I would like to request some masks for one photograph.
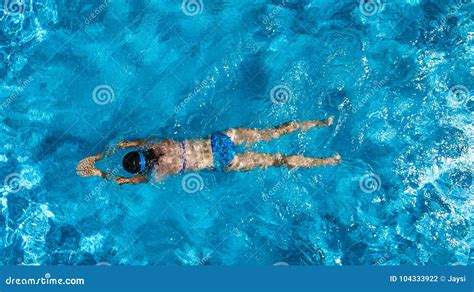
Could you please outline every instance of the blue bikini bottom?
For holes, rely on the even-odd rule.
[[[236,146],[232,140],[226,135],[218,132],[219,133],[212,134],[210,138],[211,140],[211,144],[215,169],[220,171],[224,171],[225,169],[230,163],[236,155]]]

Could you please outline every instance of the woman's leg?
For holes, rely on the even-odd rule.
[[[241,128],[232,128],[224,132],[237,146],[244,143],[249,146],[255,143],[263,140],[268,141],[272,139],[277,138],[283,135],[291,133],[299,129],[306,132],[310,128],[318,126],[318,127],[329,126],[333,124],[333,115],[326,120],[322,121],[318,120],[311,121],[295,122],[288,122],[276,127],[269,129]]]
[[[284,166],[292,168],[308,168],[322,166],[330,166],[339,164],[341,160],[340,156],[337,152],[334,157],[324,158],[317,158],[305,157],[301,155],[293,155],[287,156],[280,154],[270,154],[250,152],[244,152],[244,153],[236,155],[226,170],[248,171],[260,167],[268,167],[272,166],[275,167]]]

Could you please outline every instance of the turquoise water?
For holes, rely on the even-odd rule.
[[[472,263],[472,146],[473,34],[472,1],[333,1],[297,0],[281,1],[100,1],[6,0],[0,13],[1,139],[0,155],[1,193],[0,263],[4,265],[288,265],[463,265]],[[269,143],[254,145],[253,151],[303,154],[309,156],[329,156],[339,151],[344,162],[336,167],[290,171],[286,168],[223,173],[209,171],[168,178],[165,182],[134,186],[118,186],[96,178],[83,179],[74,174],[77,161],[125,138],[156,137],[180,139],[204,136],[231,127],[271,127],[290,120],[321,119],[335,114],[335,126],[291,135]],[[117,155],[102,165],[112,169],[119,159]]]

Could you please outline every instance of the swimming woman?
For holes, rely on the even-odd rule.
[[[248,151],[237,152],[237,145],[250,146],[259,141],[267,141],[298,130],[305,131],[311,128],[329,126],[333,124],[333,116],[324,121],[319,120],[299,122],[288,122],[274,128],[268,129],[234,128],[213,134],[208,138],[179,141],[169,140],[155,141],[151,139],[144,139],[129,141],[123,141],[117,144],[118,149],[133,148],[138,148],[138,150],[129,152],[123,157],[122,164],[125,170],[135,176],[129,177],[115,176],[116,183],[121,184],[129,183],[134,184],[147,182],[151,174],[156,179],[160,180],[167,175],[182,174],[188,171],[196,171],[208,169],[213,169],[219,171],[246,171],[261,167],[272,167],[284,166],[292,168],[305,168],[336,165],[340,162],[340,157],[337,152],[334,157],[320,158],[305,157],[301,155],[290,155],[259,153]],[[98,176],[106,179],[110,176],[94,166],[96,162],[104,157],[104,153],[82,159],[76,169],[79,176]]]

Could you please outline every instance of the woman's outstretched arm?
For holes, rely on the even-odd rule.
[[[125,184],[137,184],[144,183],[148,182],[148,179],[145,177],[141,175],[137,175],[132,177],[128,177],[116,176],[115,179],[116,183],[120,185]]]
[[[124,140],[119,142],[117,145],[117,147],[121,149],[130,148],[141,147],[152,142],[158,142],[163,141],[159,138],[148,138],[144,139],[137,139],[128,141]]]

